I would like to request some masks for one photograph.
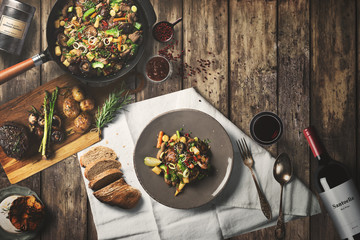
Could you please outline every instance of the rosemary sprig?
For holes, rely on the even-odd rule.
[[[117,112],[124,108],[124,106],[130,103],[131,101],[131,96],[129,96],[127,91],[126,93],[124,89],[121,90],[115,93],[115,91],[109,94],[109,96],[105,101],[102,107],[98,107],[98,110],[95,116],[96,120],[96,127],[99,133],[100,133],[102,128],[112,121],[115,117]]]

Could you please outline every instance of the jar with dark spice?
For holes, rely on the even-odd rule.
[[[166,80],[171,76],[172,72],[172,67],[170,61],[164,57],[159,55],[155,55],[148,60],[145,66],[145,74],[147,79],[153,82],[157,83],[162,82]]]

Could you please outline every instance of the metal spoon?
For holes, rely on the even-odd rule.
[[[280,204],[279,212],[279,216],[277,221],[277,225],[275,229],[275,236],[277,240],[283,239],[285,235],[284,217],[283,215],[282,206],[283,190],[283,186],[288,182],[289,182],[292,176],[293,172],[291,161],[289,157],[286,153],[281,153],[277,158],[274,165],[273,170],[273,174],[276,181],[280,183],[281,187]]]

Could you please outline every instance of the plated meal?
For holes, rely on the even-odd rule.
[[[175,133],[170,137],[162,131],[159,132],[156,147],[160,148],[155,158],[153,157],[146,157],[144,160],[145,165],[153,167],[152,171],[158,175],[163,172],[165,182],[170,186],[176,186],[175,196],[177,196],[184,188],[186,184],[199,180],[200,180],[209,175],[211,167],[209,160],[210,158],[210,147],[207,142],[201,140],[197,137],[192,138],[189,133],[182,134],[182,129]]]
[[[33,195],[28,196],[22,196],[15,199],[12,203],[9,210],[8,217],[10,221],[14,226],[17,229],[21,231],[34,231],[38,229],[41,225],[45,217],[45,210],[44,205]]]
[[[137,177],[144,190],[155,200],[169,207],[181,209],[188,209],[198,207],[210,202],[218,196],[224,188],[230,176],[233,164],[233,148],[229,137],[223,127],[214,118],[203,112],[191,109],[180,109],[161,114],[153,119],[149,123],[142,131],[137,140],[134,151],[134,166]],[[176,190],[173,189],[175,184]]]
[[[80,162],[81,166],[85,168],[84,175],[89,181],[88,186],[94,191],[93,194],[99,201],[126,209],[135,208],[141,197],[141,192],[137,189],[131,186],[125,182],[122,171],[120,170],[121,164],[117,159],[116,153],[110,148],[102,146],[98,146],[92,148],[82,156],[81,155]]]
[[[0,190],[0,239],[33,239],[41,228],[42,228],[46,219],[46,208],[35,192],[28,188],[15,185],[11,185],[11,186]]]
[[[142,25],[139,21],[139,15],[138,8],[132,0],[113,0],[103,1],[83,0],[77,1],[69,0],[54,23],[57,34],[57,40],[55,48],[55,55],[59,57],[62,64],[66,66],[73,74],[81,76],[107,76],[116,73],[126,66],[127,62],[137,54],[138,48],[142,42],[143,32]]]

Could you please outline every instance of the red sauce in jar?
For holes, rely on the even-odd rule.
[[[170,67],[168,62],[165,58],[157,56],[158,57],[153,57],[153,58],[149,60],[146,66],[146,73],[149,78],[154,81],[161,81],[165,79],[169,73]]]

